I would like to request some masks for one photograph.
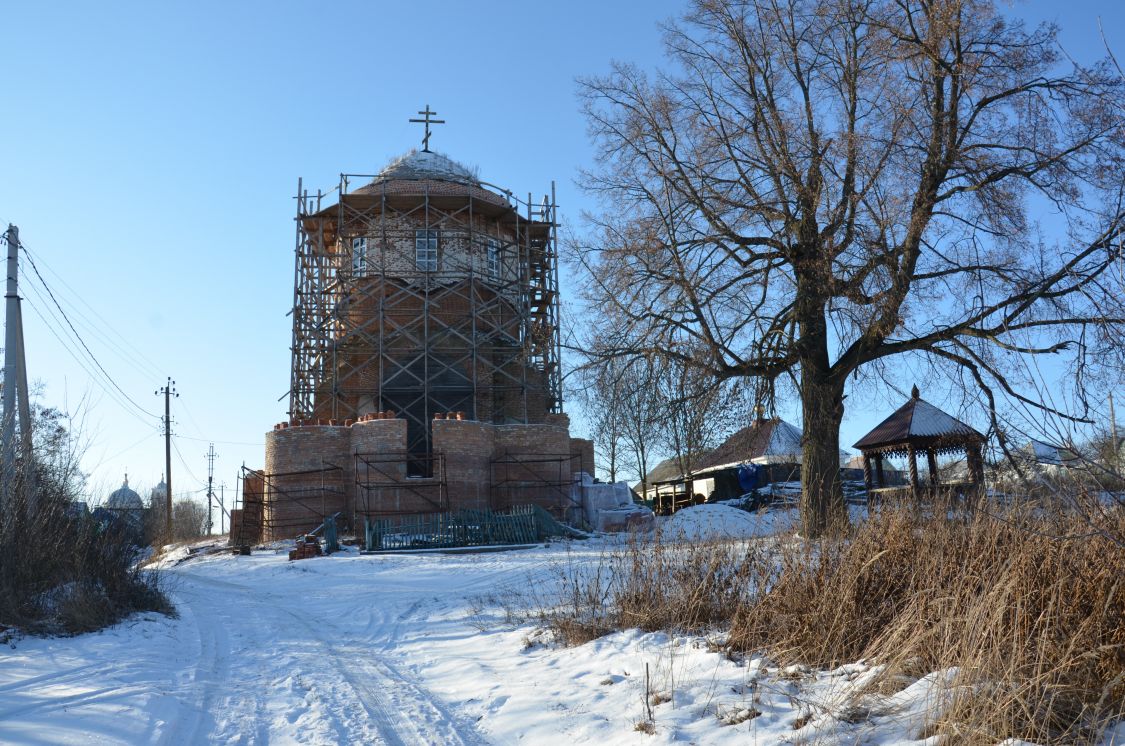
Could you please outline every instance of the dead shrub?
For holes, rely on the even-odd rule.
[[[173,609],[160,588],[157,575],[136,568],[139,549],[130,539],[128,532],[112,526],[103,526],[88,516],[71,514],[66,496],[52,491],[49,481],[32,488],[19,484],[12,507],[0,519],[0,626],[15,627],[29,632],[73,634],[107,627],[132,612],[149,610],[170,613]],[[35,511],[27,511],[27,489],[36,489]]]
[[[953,736],[958,743],[995,743],[1011,737],[1044,742],[1093,742],[1107,722],[1122,717],[1125,698],[1125,549],[1114,540],[1125,526],[1125,515],[1119,509],[1097,518],[1106,524],[1091,526],[1089,517],[1055,512],[982,509],[973,514],[949,515],[894,507],[874,514],[847,537],[813,543],[779,545],[775,572],[751,603],[744,604],[733,624],[730,644],[737,650],[766,650],[779,661],[830,667],[864,658],[887,664],[880,685],[901,682],[904,672],[956,669],[950,702],[935,724],[938,731]]]
[[[607,550],[593,566],[579,563],[566,563],[557,570],[556,592],[539,601],[538,617],[564,644],[577,645],[621,629],[636,628],[646,631],[700,632],[729,626],[737,609],[746,603],[755,584],[753,578],[761,566],[761,550],[727,542],[680,544],[634,536],[624,546]]]

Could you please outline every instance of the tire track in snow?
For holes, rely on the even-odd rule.
[[[214,727],[215,719],[211,714],[219,688],[228,683],[230,651],[229,637],[221,624],[201,624],[197,613],[198,607],[185,600],[185,596],[197,598],[202,606],[206,604],[206,597],[188,584],[183,584],[172,592],[178,611],[187,615],[199,638],[200,650],[192,678],[197,704],[190,708],[188,717],[176,717],[171,729],[166,732],[159,743],[170,745],[203,743]]]
[[[389,632],[392,640],[398,637],[400,625],[424,603],[425,599],[416,597],[407,609],[379,609],[383,618],[388,611],[397,611],[395,624],[368,623],[363,644],[341,645],[340,640],[355,639],[355,632],[342,629],[332,620],[311,618],[290,608],[292,599],[255,587],[199,575],[188,569],[174,571],[197,588],[197,592],[187,594],[186,603],[204,604],[209,610],[219,610],[231,627],[274,628],[275,633],[299,627],[302,651],[294,665],[311,681],[316,682],[325,675],[333,674],[344,682],[379,739],[390,746],[411,746],[415,744],[450,744],[454,746],[485,746],[486,742],[468,718],[460,717],[416,679],[406,675],[390,662],[376,657],[375,651],[382,640],[375,638],[378,631]],[[206,674],[198,677],[203,690],[198,695],[207,708],[214,705],[214,684],[219,677]],[[205,721],[202,717],[189,723],[190,733],[183,728],[176,729],[176,734],[189,736],[187,740],[168,740],[167,743],[195,743]],[[372,733],[346,733],[348,741],[368,742]],[[318,688],[330,693],[338,681],[333,678]],[[347,720],[331,723],[335,730],[347,729],[350,724]],[[203,638],[208,635],[203,630],[222,626],[213,624],[197,624]],[[208,642],[207,655],[219,647]],[[263,723],[259,722],[258,737],[262,738]],[[213,670],[200,661],[204,672]]]

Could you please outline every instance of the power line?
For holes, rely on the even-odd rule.
[[[135,367],[155,377],[160,377],[162,374],[158,366],[140,350],[134,346],[89,303],[71,286],[67,283],[65,278],[50,265],[43,257],[39,255],[39,261],[47,272],[51,273],[77,300],[91,315],[103,324],[106,332],[99,332],[98,328],[88,316],[84,314],[80,316],[80,320],[86,321],[90,330],[97,334],[102,334],[105,342],[115,347],[120,355]],[[118,345],[109,338],[110,334],[115,335],[122,343]],[[73,310],[81,312],[75,303],[70,303]],[[59,293],[65,302],[66,297]],[[25,254],[28,249],[24,246]]]
[[[198,438],[177,434],[176,438],[201,442],[235,445],[258,446],[264,446],[264,442],[229,441],[221,440],[210,438]]]
[[[158,430],[147,434],[139,440],[111,456],[103,457],[103,460],[108,461],[115,459],[121,456],[135,448],[139,445],[149,440],[156,435],[160,435]]]
[[[44,323],[48,330],[75,361],[87,374],[93,382],[128,414],[147,425],[152,424],[126,404],[116,392],[106,387],[102,382],[97,372],[89,367],[87,362],[73,352],[72,345],[62,338],[54,325],[59,323],[53,314],[47,315],[32,300],[30,296],[23,297]],[[27,285],[41,298],[34,286]]]
[[[158,416],[150,412],[135,402],[112,378],[94,355],[86,343],[79,334],[55,297],[53,292],[40,273],[33,258],[21,241],[20,247],[28,259],[35,274],[74,335],[93,362],[111,384],[139,411],[151,417]]]
[[[175,441],[175,440],[182,436],[173,435],[172,440],[172,447],[179,459],[181,464],[193,480],[197,482],[202,482],[191,470],[179,449]]]

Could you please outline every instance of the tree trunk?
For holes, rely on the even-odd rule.
[[[832,381],[818,380],[816,375],[802,372],[803,424],[801,516],[803,534],[809,538],[844,530],[848,524],[840,480],[839,431],[843,413],[842,385]]]

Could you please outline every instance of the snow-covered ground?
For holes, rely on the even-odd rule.
[[[489,600],[523,594],[550,583],[557,563],[597,563],[611,538],[510,552],[469,555],[360,555],[353,550],[330,557],[288,562],[284,551],[198,557],[165,570],[179,619],[144,614],[103,632],[71,638],[21,639],[0,651],[0,743],[7,744],[510,744],[610,744],[937,743],[917,739],[943,673],[926,677],[895,695],[856,701],[851,697],[875,671],[861,662],[829,672],[780,671],[759,657],[734,662],[704,639],[624,631],[572,649],[546,645],[531,625],[505,626]],[[655,734],[636,730],[645,714],[646,667]]]

